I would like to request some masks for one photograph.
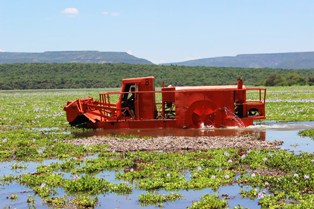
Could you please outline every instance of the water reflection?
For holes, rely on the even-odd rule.
[[[88,129],[82,132],[76,133],[72,133],[78,138],[94,136],[104,136],[113,135],[126,136],[130,135],[142,137],[149,136],[188,136],[192,137],[207,136],[243,136],[250,135],[255,137],[261,140],[270,140],[268,141],[280,140],[284,142],[280,148],[298,153],[299,152],[309,152],[313,153],[314,151],[312,148],[314,145],[314,141],[308,137],[300,137],[298,134],[299,131],[305,129],[314,128],[314,121],[300,122],[279,122],[267,121],[267,122],[256,124],[252,126],[244,128],[220,128],[204,127],[200,129],[177,129],[173,128],[165,129],[118,129],[114,130],[96,129]]]
[[[266,131],[261,129],[239,128],[213,128],[191,129],[183,129],[171,128],[165,129],[162,128],[158,129],[125,129],[107,130],[103,129],[85,130],[84,132],[72,133],[78,138],[96,136],[106,136],[110,135],[115,136],[115,135],[120,136],[126,136],[130,135],[142,137],[151,136],[187,136],[191,137],[208,136],[233,136],[254,135],[258,135],[261,140],[265,140]]]

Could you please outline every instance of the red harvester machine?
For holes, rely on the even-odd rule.
[[[182,87],[164,86],[159,91],[155,90],[154,77],[145,77],[123,79],[121,92],[107,92],[99,94],[99,100],[95,100],[91,97],[78,99],[74,101],[68,101],[64,109],[66,112],[68,122],[72,125],[80,125],[91,128],[103,128],[108,129],[129,128],[198,128],[206,126],[219,127],[235,126],[244,127],[252,125],[254,120],[265,119],[265,110],[266,88],[246,88],[243,84],[242,80],[238,80],[237,85],[214,86],[186,86]],[[247,100],[247,92],[256,96],[252,100]]]

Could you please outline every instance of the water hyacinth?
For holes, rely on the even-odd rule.
[[[80,177],[75,173],[72,178],[74,180],[76,180]]]
[[[37,166],[37,171],[27,176],[21,171],[10,181],[3,177],[1,183],[14,181],[13,187],[17,183],[27,186],[32,194],[37,192],[42,195],[36,196],[36,205],[43,207],[52,207],[61,208],[71,207],[67,205],[60,206],[46,205],[45,199],[39,200],[47,194],[52,199],[56,200],[60,194],[52,192],[59,189],[69,195],[68,204],[72,198],[77,199],[73,194],[79,191],[88,198],[81,198],[88,201],[91,197],[87,194],[93,190],[102,179],[106,179],[106,172],[110,171],[110,180],[117,178],[122,184],[114,184],[104,183],[99,192],[102,196],[107,191],[113,193],[136,190],[140,184],[157,190],[178,191],[188,189],[192,192],[197,192],[198,189],[213,188],[218,189],[228,185],[244,185],[250,188],[260,188],[252,193],[251,198],[255,200],[255,207],[270,208],[270,205],[277,208],[284,208],[286,204],[291,207],[291,203],[299,203],[301,208],[311,208],[313,190],[311,186],[314,160],[313,155],[298,155],[279,150],[253,150],[224,149],[210,150],[202,152],[174,153],[161,151],[151,152],[121,153],[110,146],[101,149],[97,146],[91,146],[85,149],[81,146],[73,146],[66,143],[75,137],[68,133],[80,131],[77,129],[73,130],[65,120],[64,113],[62,107],[69,97],[79,97],[87,95],[77,95],[79,91],[75,90],[72,94],[65,91],[61,94],[57,93],[48,94],[44,91],[37,96],[28,93],[26,98],[18,96],[24,101],[20,102],[11,97],[7,99],[0,97],[1,103],[0,110],[6,104],[18,103],[14,109],[4,108],[9,111],[2,111],[3,132],[0,132],[1,150],[2,161],[14,160],[18,163],[20,159],[14,159],[15,156],[31,156],[29,160],[39,162],[46,159],[62,159],[57,162],[53,160],[44,163],[45,166]],[[273,104],[268,104],[267,112],[277,118],[281,109],[288,116],[287,110],[292,107],[273,102]],[[296,119],[314,118],[312,103],[307,106],[293,105],[299,110],[312,109],[305,116],[295,115]],[[132,208],[141,208],[136,197],[125,200],[133,199]],[[82,178],[88,174],[102,177],[98,180],[91,178]],[[99,160],[92,163],[86,159],[89,154],[94,158]],[[212,203],[216,203],[221,198],[227,201],[225,197],[219,195]],[[125,166],[134,172],[123,173]],[[181,204],[180,200],[174,200],[179,203],[170,206],[174,208]],[[134,159],[141,159],[137,163],[137,169],[134,165]],[[42,147],[47,147],[42,152],[36,153]],[[242,199],[236,198],[232,201],[237,201],[241,204]],[[18,135],[9,129],[11,125]],[[13,202],[5,205],[18,206]],[[100,202],[100,205],[106,206],[107,202]],[[82,190],[79,186],[83,186],[88,192]],[[23,204],[27,204],[26,197]],[[264,187],[267,192],[261,191]],[[18,148],[13,150],[12,146]],[[95,205],[90,205],[91,209]],[[23,92],[18,95],[26,94]]]
[[[265,197],[263,196],[265,196],[263,192],[259,192],[258,195],[258,199],[261,199]]]
[[[39,153],[37,154],[42,154],[45,150],[47,148],[43,147],[41,148],[37,151]]]

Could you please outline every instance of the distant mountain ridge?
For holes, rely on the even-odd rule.
[[[14,52],[0,52],[0,64],[25,63],[118,63],[139,64],[151,64],[153,63],[143,58],[138,58],[125,52],[110,52],[88,51],[47,51],[49,52],[36,53]]]
[[[257,68],[266,68],[289,69],[314,69],[314,52],[289,52],[287,53],[274,53],[252,54],[242,54],[234,56],[229,56],[208,58],[198,59],[181,62],[177,62],[161,64],[160,65],[196,66],[221,67]],[[48,51],[46,52],[35,53],[19,52],[0,52],[0,64],[27,63],[116,63],[139,64],[153,64],[152,62],[146,59],[136,57],[125,52],[111,52],[89,51]]]
[[[167,63],[163,65],[172,65],[195,66],[199,66],[222,67],[230,67],[253,68],[271,68],[294,69],[314,69],[314,52],[291,52],[287,53],[280,53],[258,54],[242,54],[234,56],[207,58],[193,60],[181,62],[171,63]]]

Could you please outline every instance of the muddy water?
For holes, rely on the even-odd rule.
[[[84,137],[95,136],[118,135],[120,136],[123,135],[127,136],[130,135],[142,137],[149,136],[192,136],[196,137],[203,136],[239,136],[252,135],[257,137],[261,140],[270,140],[268,141],[280,140],[284,142],[280,148],[291,151],[296,152],[307,152],[314,153],[314,141],[308,137],[300,137],[297,133],[301,130],[312,128],[314,128],[314,121],[302,122],[277,122],[267,121],[267,122],[244,128],[216,128],[206,127],[199,129],[141,129],[107,130],[100,129],[94,130],[87,130],[83,132],[75,134],[78,138]]]

